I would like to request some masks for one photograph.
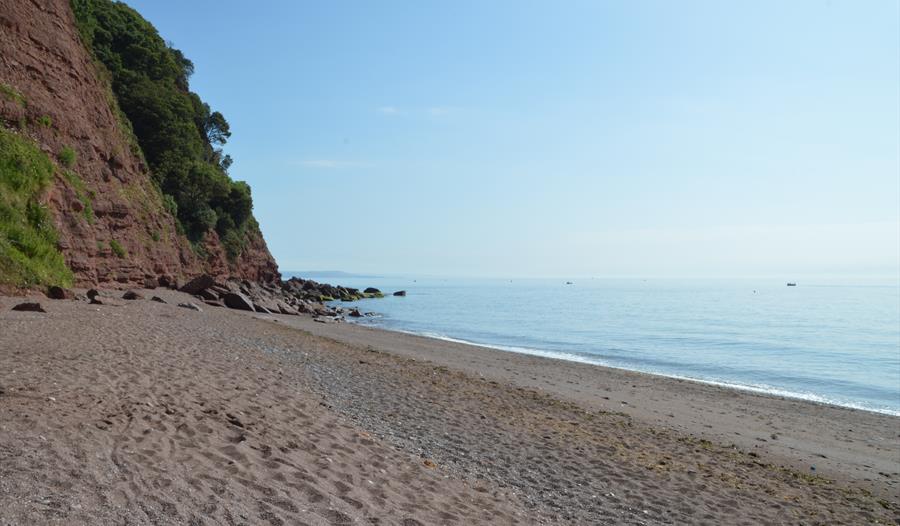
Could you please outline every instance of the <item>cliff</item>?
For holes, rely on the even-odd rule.
[[[168,283],[204,272],[223,279],[231,277],[264,283],[279,278],[278,269],[252,216],[243,230],[239,254],[226,253],[226,247],[213,228],[201,233],[191,245],[152,174],[126,116],[119,108],[108,74],[83,43],[69,0],[0,0],[0,129],[10,141],[34,143],[52,162],[52,176],[32,209],[46,208],[55,228],[56,247],[60,251],[76,285]],[[3,256],[4,247],[17,247],[9,231],[5,245],[0,238],[0,285],[4,266],[14,266],[15,258]],[[13,171],[21,162],[0,151],[0,161]],[[12,283],[14,286],[31,286],[53,283]]]

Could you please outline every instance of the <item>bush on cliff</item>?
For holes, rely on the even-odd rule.
[[[252,210],[251,191],[246,183],[231,180],[227,172],[232,159],[220,149],[231,135],[228,123],[221,113],[214,111],[188,88],[194,65],[180,51],[167,45],[153,26],[127,5],[109,0],[71,0],[72,6],[82,39],[87,47],[109,72],[113,91],[120,107],[129,121],[169,210],[173,212],[187,237],[196,244],[211,229],[216,229],[221,239],[229,240],[228,255],[233,258],[241,251]]]
[[[39,285],[52,285],[71,286],[74,278],[57,246],[57,235],[50,215],[39,199],[53,178],[54,168],[51,160],[30,141],[10,131],[0,128],[0,283],[20,287],[31,287]]]

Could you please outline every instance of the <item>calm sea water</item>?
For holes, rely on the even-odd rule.
[[[351,304],[379,315],[359,322],[390,329],[479,344],[501,350],[548,356],[569,360],[723,384],[736,387],[900,415],[900,286],[896,283],[865,283],[811,282],[788,288],[783,282],[757,280],[703,281],[621,280],[580,279],[568,286],[564,280],[473,280],[389,277],[375,278],[309,278],[362,288],[372,285],[387,293],[404,288],[408,296],[366,300]]]

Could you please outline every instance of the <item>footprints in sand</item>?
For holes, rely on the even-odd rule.
[[[269,333],[251,337],[228,316],[211,311],[202,328],[179,316],[165,319],[165,331],[150,312],[124,321],[119,318],[85,319],[73,304],[71,316],[53,318],[58,325],[47,331],[5,330],[0,335],[0,350],[13,344],[43,351],[16,354],[0,352],[0,385],[53,385],[59,391],[51,408],[43,395],[9,413],[6,393],[0,399],[0,509],[16,523],[205,524],[442,524],[492,522],[512,525],[525,513],[502,498],[474,492],[466,483],[452,480],[368,434],[320,404],[321,398],[309,389],[311,379],[305,369],[289,364],[284,354],[261,352]],[[81,343],[78,354],[51,334],[65,334]],[[33,502],[29,495],[50,495],[57,495],[45,505]],[[299,341],[282,340],[268,347],[288,348]],[[16,370],[16,384],[3,371]]]

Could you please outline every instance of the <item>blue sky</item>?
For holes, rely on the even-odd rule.
[[[231,175],[252,184],[257,218],[281,269],[336,269],[359,272],[471,276],[765,276],[795,278],[824,275],[897,277],[900,272],[900,4],[896,0],[788,2],[549,1],[355,2],[133,0],[133,5],[197,65],[191,87],[231,122],[233,136],[226,149],[235,159]]]

